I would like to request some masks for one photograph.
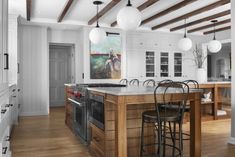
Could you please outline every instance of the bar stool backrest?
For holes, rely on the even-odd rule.
[[[186,80],[182,82],[186,83],[190,88],[193,88],[198,89],[199,87],[199,83],[195,80]]]
[[[129,85],[132,86],[139,86],[139,80],[137,79],[132,79],[131,81],[130,79]]]
[[[177,118],[180,121],[184,120],[183,119],[185,106],[188,99],[189,91],[189,87],[186,83],[182,82],[172,82],[174,81],[171,82],[161,83],[155,88],[154,93],[155,107],[157,114],[158,117],[161,117],[163,115],[167,116],[168,118],[171,117]]]
[[[129,85],[128,84],[128,80],[126,79],[122,79],[118,82],[121,84]]]
[[[155,85],[155,80],[151,79],[147,79],[149,80],[145,80],[143,83],[143,86],[150,86],[154,87]]]

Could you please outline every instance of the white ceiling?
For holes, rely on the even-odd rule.
[[[57,19],[66,4],[67,0],[32,0],[32,8],[31,21],[33,22],[48,23],[53,24],[57,23]],[[92,4],[93,0],[75,0],[60,25],[66,24],[69,25],[87,25],[87,23],[96,13],[96,7]],[[197,9],[212,3],[220,0],[199,0],[195,2],[182,8],[141,26],[144,29],[149,29],[153,26],[164,22],[190,12]],[[146,9],[142,11],[142,19],[145,19],[184,0],[160,0],[153,5]],[[109,27],[111,23],[115,21],[117,13],[120,9],[126,5],[127,0],[123,0],[120,2],[100,19],[100,25],[104,27]],[[26,18],[26,0],[9,0],[9,14],[18,14],[25,18]],[[195,20],[215,14],[230,9],[232,5],[228,4],[197,15],[187,19],[187,22],[195,21]],[[184,19],[182,21],[169,25],[159,29],[161,31],[169,31],[170,28],[184,24]],[[133,6],[139,6],[147,0],[132,0]],[[188,29],[192,29],[201,26],[205,25],[210,24],[210,20],[188,28]],[[103,0],[104,4],[100,6],[100,10],[112,0]],[[230,15],[218,18],[219,21],[224,20],[230,18]],[[224,27],[231,24],[225,24],[217,27],[217,28]],[[202,30],[204,31],[212,30],[210,29]],[[177,32],[183,32],[181,30]]]

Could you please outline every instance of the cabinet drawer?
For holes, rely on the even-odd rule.
[[[104,140],[105,142],[104,136],[105,138],[104,133],[104,132],[98,128],[91,124],[91,131],[92,129],[91,136],[91,142],[95,145],[102,150],[104,150],[105,143]]]

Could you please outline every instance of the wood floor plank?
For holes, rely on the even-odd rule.
[[[64,123],[65,118],[64,115],[64,108],[52,108],[50,112],[50,116],[25,117],[21,117],[19,125],[14,128],[12,135],[12,143],[11,148],[13,153],[13,157],[91,157],[86,146],[82,145],[79,141],[71,132]],[[231,121],[229,118],[224,120],[208,121],[202,123],[202,157],[234,157],[235,151],[235,146],[227,143],[230,133]],[[189,141],[184,141],[184,147],[185,157],[189,157]],[[184,130],[187,131],[189,130],[189,123],[184,124]]]

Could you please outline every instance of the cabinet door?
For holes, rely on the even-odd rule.
[[[3,36],[2,43],[3,53],[7,55],[4,55],[4,64],[3,75],[3,79],[2,77],[3,84],[7,84],[8,82],[8,75],[9,63],[9,59],[7,52],[8,54],[8,0],[3,0],[2,3],[3,1],[2,16],[3,16],[2,19],[2,25],[3,23],[2,30],[2,38]]]
[[[151,51],[147,51],[145,54],[145,58],[146,70],[146,75],[144,76],[149,77],[155,77],[156,73],[155,75],[155,52]]]
[[[174,56],[174,63],[171,65],[174,65],[173,70],[174,70],[173,75],[175,77],[182,77],[182,53],[175,52],[173,58]]]
[[[144,57],[145,59],[145,53],[141,52],[142,51],[137,51],[133,52],[133,50],[131,53],[131,51],[127,53],[127,77],[130,78],[141,78],[145,76],[145,62]]]
[[[160,77],[164,77],[163,78],[169,77],[169,53],[167,52],[161,52],[160,55]]]
[[[3,10],[2,12],[3,5],[3,1],[1,0],[0,3],[0,92],[2,89],[3,80],[2,82],[3,78],[3,67],[4,65],[3,60],[4,62],[3,53],[3,26],[2,28],[3,24]]]

